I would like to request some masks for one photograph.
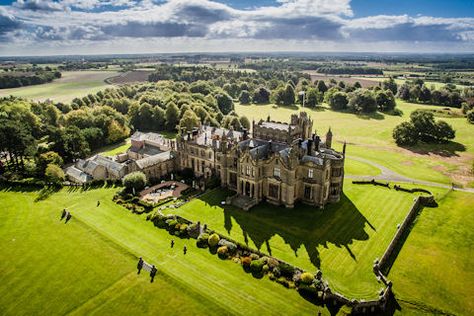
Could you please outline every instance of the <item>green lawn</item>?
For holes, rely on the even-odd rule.
[[[340,204],[329,205],[323,212],[311,206],[300,205],[294,209],[287,209],[264,204],[257,206],[246,213],[229,206],[222,208],[219,202],[225,198],[226,192],[219,189],[194,200],[178,209],[171,209],[164,212],[175,213],[195,221],[199,220],[214,229],[250,246],[312,272],[320,268],[333,289],[351,297],[360,298],[376,298],[379,289],[383,287],[376,279],[372,271],[373,260],[381,256],[395,233],[397,224],[403,221],[413,201],[414,195],[379,187],[354,185],[349,181],[345,181],[345,195]]]
[[[346,158],[344,166],[344,170],[346,175],[350,175],[371,176],[375,176],[380,174],[381,170],[373,166],[366,163],[355,160],[348,158]]]
[[[0,97],[12,95],[42,101],[49,99],[59,102],[69,102],[76,97],[81,97],[91,93],[93,94],[99,91],[112,86],[103,81],[106,79],[114,76],[119,73],[115,71],[100,71],[96,70],[92,71],[70,71],[62,72],[62,78],[49,83],[18,88],[0,90]]]
[[[130,148],[131,144],[131,143],[130,139],[126,139],[126,140],[119,143],[108,146],[105,147],[100,150],[100,154],[104,156],[115,156],[122,153],[126,153],[129,148]]]
[[[387,115],[378,113],[373,115],[367,116],[332,111],[326,107],[315,110],[304,108],[314,121],[314,127],[318,133],[322,134],[323,138],[330,126],[334,135],[333,146],[337,149],[342,149],[342,142],[347,141],[347,154],[368,159],[381,164],[403,175],[423,180],[445,183],[457,182],[466,174],[465,168],[471,165],[474,158],[474,126],[468,123],[465,118],[442,118],[456,129],[456,141],[448,144],[418,146],[416,151],[397,147],[391,136],[394,127],[400,123],[408,120],[411,112],[417,109],[435,109],[440,107],[406,103],[398,100],[398,106],[404,113],[403,117]],[[271,104],[267,105],[244,105],[236,104],[236,112],[240,115],[245,115],[251,120],[266,119],[269,114],[273,120],[287,122],[291,114],[296,113],[302,109],[301,107],[277,107]]]
[[[389,275],[394,283],[394,289],[397,297],[402,306],[401,314],[416,313],[433,314],[441,312],[460,315],[474,315],[474,270],[472,266],[474,257],[474,194],[459,192],[452,192],[440,201],[438,208],[425,209],[417,220],[416,224],[407,239]]]
[[[172,237],[165,231],[156,228],[141,216],[134,215],[110,201],[116,189],[111,188],[86,191],[69,192],[65,189],[41,201],[36,201],[39,191],[0,191],[0,285],[0,315],[30,315],[34,314],[53,315],[70,313],[80,315],[92,314],[107,315],[155,314],[177,315],[240,314],[286,314],[290,315],[315,314],[319,308],[302,298],[297,293],[265,278],[259,280],[244,272],[240,266],[230,261],[221,260],[206,249],[197,248],[194,241],[175,238],[175,249],[169,247]],[[136,275],[137,256],[143,256],[145,260],[157,264],[158,273],[153,284],[147,274]],[[60,211],[65,207],[72,211],[73,217],[69,224],[59,221]],[[183,245],[188,245],[188,254],[182,255]],[[100,207],[96,207],[97,200],[101,201]]]

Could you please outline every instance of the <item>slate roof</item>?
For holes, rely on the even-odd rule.
[[[153,166],[159,163],[170,159],[173,158],[170,151],[166,151],[168,152],[163,152],[159,154],[141,159],[136,161],[137,166],[141,169],[147,168],[148,167]]]
[[[80,170],[74,166],[73,166],[66,168],[66,175],[71,178],[73,179],[73,181],[80,183],[85,183],[93,179],[92,178],[92,177]]]

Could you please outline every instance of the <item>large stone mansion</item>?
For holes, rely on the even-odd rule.
[[[297,115],[292,115],[290,123],[275,122],[269,119],[252,123],[251,133],[206,126],[201,127],[190,132],[182,131],[176,140],[169,140],[156,133],[146,133],[136,132],[131,139],[131,146],[127,153],[111,158],[95,156],[87,160],[78,161],[75,165],[67,169],[68,176],[72,181],[86,182],[92,179],[119,179],[129,172],[142,171],[149,178],[159,179],[171,173],[189,168],[198,180],[215,176],[219,178],[222,186],[237,192],[231,202],[246,210],[263,200],[273,204],[292,208],[297,201],[321,207],[328,203],[340,201],[344,176],[344,163],[345,145],[342,153],[332,149],[332,136],[331,129],[327,132],[324,143],[318,135],[312,134],[313,122],[304,111]]]

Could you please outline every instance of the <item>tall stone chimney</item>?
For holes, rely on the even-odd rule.
[[[326,148],[331,148],[332,146],[332,135],[333,137],[332,132],[330,126],[329,129],[326,135],[326,139],[325,144],[326,142]]]

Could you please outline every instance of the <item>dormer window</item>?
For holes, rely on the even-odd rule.
[[[312,179],[314,175],[314,170],[312,169],[308,169],[308,178]]]
[[[276,177],[280,177],[280,168],[276,168],[275,166],[273,174],[275,178]]]

